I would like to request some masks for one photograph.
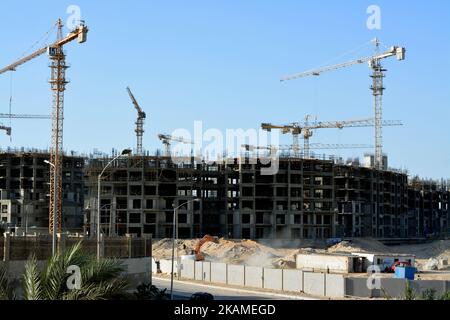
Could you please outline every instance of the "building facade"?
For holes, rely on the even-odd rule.
[[[49,159],[49,153],[37,151],[33,152],[19,151],[21,152],[12,152],[0,153],[0,218],[3,225],[13,230],[19,228],[24,231],[48,228],[49,218],[49,166],[44,161]],[[63,209],[62,226],[63,230],[72,230],[81,229],[83,222],[83,204],[84,200],[83,183],[83,173],[84,159],[80,157],[64,156],[63,161]]]
[[[104,174],[101,181],[101,228],[106,234],[121,236],[128,233],[139,235],[150,234],[157,238],[172,237],[173,207],[182,206],[177,211],[178,238],[200,237],[207,234],[233,238],[266,239],[274,238],[291,239],[316,239],[366,236],[382,238],[416,237],[431,233],[449,232],[448,190],[436,184],[422,182],[413,186],[405,173],[386,170],[380,171],[355,164],[345,165],[331,160],[279,158],[279,171],[274,175],[265,175],[260,171],[265,166],[255,161],[234,159],[213,163],[196,162],[190,159],[180,164],[173,163],[169,158],[147,156],[128,158],[116,161]],[[109,159],[90,159],[85,172],[86,190],[86,230],[95,234],[97,203],[97,177]],[[197,198],[201,199],[199,203],[185,203]]]

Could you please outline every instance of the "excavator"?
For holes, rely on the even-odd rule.
[[[204,257],[201,253],[201,247],[207,242],[212,242],[217,243],[219,242],[218,237],[216,237],[206,234],[203,238],[198,241],[196,245],[194,250],[195,258],[196,261],[204,261],[205,258]]]

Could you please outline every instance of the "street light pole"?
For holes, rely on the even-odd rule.
[[[101,223],[100,214],[100,209],[101,211],[100,204],[101,181],[101,177],[105,171],[111,164],[122,156],[131,154],[131,150],[129,149],[124,149],[121,154],[117,156],[113,159],[106,165],[98,176],[98,181],[97,187],[98,185],[97,206],[97,256],[97,260],[99,260],[101,255],[100,253],[101,241],[101,232],[100,221]]]
[[[173,222],[172,243],[172,250],[171,271],[171,283],[170,288],[171,296],[171,300],[173,300],[173,290],[174,270],[175,249],[176,233],[176,220],[177,222],[176,215],[176,210],[181,207],[190,203],[197,202],[201,200],[197,198],[186,202],[182,204],[177,207],[174,207],[173,212]]]
[[[53,206],[54,204],[53,211],[53,221],[52,240],[52,255],[53,257],[56,253],[56,238],[57,218],[57,201],[53,201]],[[55,190],[57,190],[56,184],[57,182],[57,173],[58,173],[54,164],[47,160],[44,160],[44,163],[48,164],[53,167],[54,171],[54,177],[53,186]],[[56,196],[56,191],[55,192],[55,198]]]

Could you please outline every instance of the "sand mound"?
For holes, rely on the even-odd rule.
[[[298,251],[297,249],[272,248],[251,240],[229,240],[221,238],[218,243],[212,242],[207,242],[202,246],[201,251],[204,256],[206,261],[219,262],[223,262],[235,264],[243,264],[251,266],[273,266],[274,264],[279,266],[286,265],[293,265],[288,263],[294,261],[294,253]],[[167,259],[171,257],[172,251],[172,239],[163,239],[153,244],[153,256],[157,259]],[[178,240],[177,245],[177,251],[179,255],[190,254],[199,240],[198,238],[193,240]]]
[[[445,259],[450,261],[450,240],[435,241],[430,243],[412,245],[386,246],[375,239],[371,238],[367,238],[353,239],[349,241],[343,241],[325,250],[322,242],[301,241],[297,242],[265,241],[262,243],[250,240],[230,240],[221,238],[218,243],[208,242],[203,245],[201,251],[204,256],[206,261],[217,262],[223,262],[233,264],[241,264],[251,266],[258,266],[284,268],[295,268],[295,254],[301,252],[340,253],[364,252],[379,253],[390,253],[411,254],[416,255],[419,270],[430,258],[440,260]],[[157,260],[162,259],[170,259],[172,252],[172,239],[163,239],[153,244],[153,255]],[[192,253],[199,239],[177,240],[177,251],[178,255],[187,255]]]
[[[360,252],[383,253],[388,253],[393,252],[391,248],[384,245],[380,242],[374,239],[370,238],[362,238],[358,239],[353,239],[350,241],[343,241],[335,245],[334,245],[327,249],[327,252],[332,253],[344,252],[347,253]]]

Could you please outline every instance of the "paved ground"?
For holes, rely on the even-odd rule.
[[[240,289],[194,283],[191,282],[174,280],[174,299],[181,300],[189,299],[192,293],[199,292],[207,292],[213,295],[216,300],[310,300],[311,298],[293,295],[280,294]],[[162,278],[154,276],[152,281],[154,285],[161,289],[167,288],[167,292],[170,293],[170,279]]]

